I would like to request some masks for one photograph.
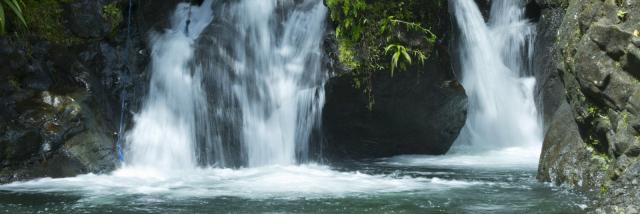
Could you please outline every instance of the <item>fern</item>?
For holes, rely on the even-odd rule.
[[[10,10],[17,19],[25,26],[27,25],[23,15],[22,6],[23,8],[24,4],[21,0],[0,0],[0,35],[4,35],[6,31],[5,27],[6,27],[7,14],[5,11],[5,7],[9,8]]]
[[[390,44],[385,49],[385,54],[392,53],[390,68],[391,66],[391,76],[393,76],[396,69],[400,67],[403,71],[407,65],[413,64],[412,55],[418,59],[420,64],[424,64],[428,57],[423,51],[419,50],[412,50],[402,45],[396,44]]]

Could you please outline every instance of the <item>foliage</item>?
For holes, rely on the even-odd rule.
[[[111,25],[111,30],[113,31],[117,30],[117,28],[124,18],[123,17],[122,12],[115,2],[104,6],[103,7],[101,13],[102,17],[108,21]]]
[[[82,39],[75,36],[72,33],[65,31],[63,14],[64,12],[62,5],[71,2],[71,0],[23,0],[25,4],[24,17],[28,25],[28,31],[39,37],[56,44],[61,44],[66,46],[70,45],[77,44],[83,41]]]
[[[402,69],[406,69],[406,65],[404,62],[400,61],[401,55],[406,62],[406,63],[411,64],[412,60],[405,46],[396,44],[388,45],[385,49],[385,54],[388,54],[391,50],[393,54],[391,60],[391,76],[393,76],[395,70],[398,66],[399,60],[400,62],[400,66]]]
[[[4,8],[7,7],[20,22],[22,24],[26,27],[27,24],[23,16],[23,12],[22,7],[24,7],[24,3],[20,0],[0,0],[0,35],[6,34],[5,33],[5,29],[7,17],[8,17],[6,12]]]
[[[619,19],[623,21],[626,20],[626,19],[628,12],[622,10],[618,10],[616,14],[616,15]]]
[[[392,77],[398,70],[403,70],[415,62],[424,63],[429,56],[437,37],[429,28],[425,27],[424,23],[436,23],[438,12],[446,5],[446,0],[431,0],[427,1],[417,0],[384,0],[376,1],[354,0],[324,0],[330,11],[330,18],[336,27],[335,31],[338,42],[338,59],[345,67],[353,79],[354,87],[361,89],[369,96],[370,107],[373,103],[372,90],[373,75],[378,71],[389,70]]]

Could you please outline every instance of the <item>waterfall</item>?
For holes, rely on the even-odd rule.
[[[321,1],[244,0],[237,2],[223,3],[207,0],[201,6],[179,5],[172,19],[171,29],[152,37],[152,74],[149,94],[140,113],[135,116],[133,129],[127,134],[126,166],[146,168],[160,168],[164,170],[187,169],[199,166],[230,166],[234,159],[240,159],[241,165],[252,167],[271,165],[291,165],[307,160],[312,132],[318,125],[324,101],[324,83],[327,75],[321,69],[322,47],[326,9]]]
[[[234,97],[238,100],[242,118],[241,142],[247,158],[247,162],[249,167],[277,164],[282,165],[295,164],[298,156],[303,158],[307,155],[310,131],[319,118],[323,104],[325,74],[321,70],[321,45],[324,35],[324,25],[326,10],[321,1],[307,1],[297,7],[293,1],[263,0],[243,0],[231,10],[237,33],[230,42],[234,51],[225,50],[236,62],[231,71],[238,80],[230,84]]]
[[[452,149],[453,153],[463,150],[486,151],[513,147],[530,148],[539,148],[542,142],[542,126],[533,95],[535,80],[532,74],[533,43],[535,39],[535,25],[529,22],[524,16],[525,0],[493,0],[489,20],[486,24],[474,0],[453,0],[452,3],[460,34],[460,58],[462,73],[462,82],[469,98],[469,110],[466,124]]]
[[[135,126],[126,135],[127,147],[125,157],[126,165],[135,167],[150,168],[169,171],[179,169],[187,169],[196,167],[194,155],[194,142],[196,138],[196,108],[207,108],[198,104],[204,103],[204,92],[200,86],[201,78],[193,74],[190,65],[194,52],[193,42],[211,21],[213,17],[211,8],[212,0],[207,0],[199,7],[183,3],[179,4],[171,20],[171,28],[162,33],[151,36],[152,50],[151,78],[149,93],[143,105],[141,112],[136,115],[134,119]],[[189,30],[187,33],[187,20],[189,20]]]

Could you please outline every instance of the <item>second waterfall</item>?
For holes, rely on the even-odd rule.
[[[474,152],[497,150],[513,147],[527,148],[539,155],[539,147],[542,143],[542,126],[533,94],[536,80],[532,76],[533,43],[535,38],[535,26],[525,16],[525,0],[493,0],[491,8],[491,14],[487,24],[474,0],[451,0],[460,33],[460,59],[462,72],[462,82],[469,98],[469,114],[465,125],[454,147],[454,152],[462,150]],[[532,161],[537,161],[537,157],[533,157]]]
[[[231,3],[207,1],[200,7],[183,4],[177,8],[173,18],[173,27],[154,40],[153,69],[150,93],[141,112],[136,116],[134,128],[127,135],[126,165],[132,166],[166,168],[192,168],[198,166],[243,166],[288,165],[306,161],[309,155],[309,142],[318,126],[324,99],[324,84],[327,74],[321,70],[322,46],[326,10],[321,1],[244,0]]]

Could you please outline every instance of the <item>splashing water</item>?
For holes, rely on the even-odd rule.
[[[451,153],[459,153],[498,150],[511,147],[529,148],[530,152],[539,153],[543,135],[541,121],[536,106],[533,95],[535,80],[531,73],[533,50],[533,44],[535,37],[535,26],[524,17],[524,0],[492,0],[491,16],[486,24],[474,0],[456,0],[451,2],[454,8],[456,20],[460,30],[461,50],[461,66],[463,71],[462,82],[469,98],[469,111],[466,124],[457,140]]]
[[[326,9],[321,1],[306,1],[302,4],[295,6],[293,1],[260,0],[244,0],[233,8],[231,12],[237,34],[233,38],[231,50],[223,50],[237,62],[230,73],[240,80],[228,86],[233,89],[233,96],[238,100],[242,118],[241,144],[247,157],[247,165],[251,167],[270,165],[288,165],[297,163],[297,156],[301,162],[306,158],[311,131],[318,122],[324,101],[324,83],[326,74],[321,71],[321,45],[323,40]],[[281,8],[298,8],[292,11],[281,12]],[[285,19],[280,17],[283,12]]]
[[[245,0],[238,2],[230,3],[220,10],[218,21],[213,23],[212,1],[207,1],[200,7],[181,4],[174,15],[172,29],[153,39],[153,74],[149,96],[141,113],[136,116],[134,129],[128,133],[127,167],[154,167],[169,170],[191,168],[201,165],[228,166],[231,159],[240,159],[241,165],[252,167],[270,165],[289,165],[306,161],[308,156],[308,146],[312,130],[317,127],[324,100],[324,83],[327,75],[321,71],[321,46],[323,39],[326,10],[321,1],[308,0],[301,3],[272,0]],[[229,124],[233,127],[227,137],[220,129]],[[221,20],[233,23],[222,29],[216,28]],[[216,41],[216,45],[199,42],[200,40]],[[232,153],[233,147],[240,147],[240,152]],[[229,104],[216,100],[231,100]],[[220,30],[211,34],[210,29]],[[211,84],[217,87],[210,91]]]
[[[199,7],[181,3],[171,20],[172,28],[160,35],[152,35],[152,74],[149,93],[142,110],[134,119],[135,125],[127,135],[126,167],[149,168],[169,172],[175,170],[196,168],[194,144],[196,137],[196,108],[207,108],[201,105],[205,96],[201,86],[201,80],[198,75],[192,75],[189,65],[194,53],[193,42],[212,20],[212,0],[207,0]],[[189,26],[190,32],[185,32],[188,19],[191,19]],[[191,18],[187,13],[191,10]]]

